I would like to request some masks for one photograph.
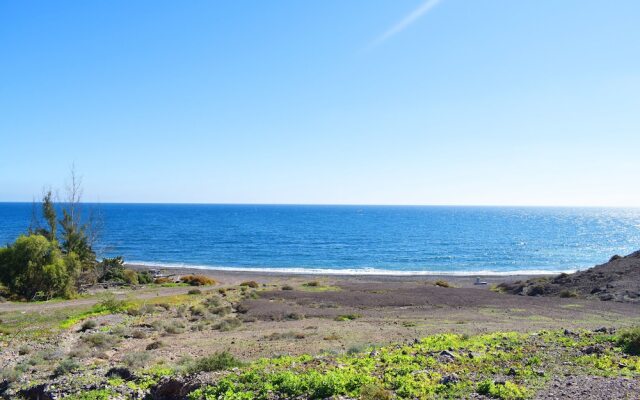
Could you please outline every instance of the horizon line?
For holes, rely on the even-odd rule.
[[[360,203],[265,203],[239,202],[235,203],[217,202],[151,202],[137,201],[115,202],[83,201],[80,204],[102,204],[125,205],[208,205],[231,206],[330,206],[363,207],[467,207],[479,207],[496,208],[500,207],[523,208],[620,208],[618,209],[640,208],[640,206],[620,205],[575,205],[523,204],[446,204],[442,203],[422,204]],[[0,200],[0,204],[29,204],[40,203],[40,201],[4,201]],[[57,204],[62,204],[67,202],[54,202]]]

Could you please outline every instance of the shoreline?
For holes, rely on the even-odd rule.
[[[262,270],[255,269],[210,268],[187,266],[177,266],[158,265],[150,263],[125,263],[126,267],[138,270],[151,269],[156,269],[168,275],[179,275],[202,274],[231,283],[253,279],[271,282],[272,281],[285,279],[290,280],[302,280],[316,277],[324,279],[357,282],[415,282],[441,280],[446,280],[458,286],[465,287],[487,288],[492,285],[510,281],[524,280],[558,275],[560,273],[533,273],[493,274],[479,273],[449,274],[437,272],[416,274],[402,273],[398,274],[390,273],[344,273],[339,270],[328,273],[323,270],[312,269],[308,271],[299,270],[293,271],[276,271],[272,269]],[[477,285],[475,283],[478,278],[487,284]]]

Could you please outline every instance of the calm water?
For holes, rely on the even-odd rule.
[[[99,204],[89,206],[101,213],[102,227],[98,247],[100,255],[123,255],[128,262],[209,267],[305,270],[309,269],[350,272],[409,273],[457,273],[487,271],[502,273],[517,271],[569,271],[604,262],[613,254],[626,254],[640,248],[640,209],[464,207],[309,206]],[[0,203],[0,243],[7,243],[26,230],[31,220],[31,203]]]

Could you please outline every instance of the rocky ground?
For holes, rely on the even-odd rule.
[[[586,298],[607,301],[634,303],[640,303],[640,251],[622,257],[617,255],[612,257],[609,262],[581,271],[571,274],[563,274],[553,277],[546,277],[502,283],[498,287],[508,293],[533,296],[549,296]]]
[[[590,331],[603,327],[618,329],[640,324],[640,315],[636,304],[571,297],[513,296],[491,290],[491,285],[475,286],[473,276],[437,282],[431,278],[336,277],[284,276],[211,272],[220,283],[214,286],[194,288],[175,284],[105,290],[98,287],[77,300],[36,303],[0,303],[0,366],[2,370],[0,393],[7,398],[54,398],[75,393],[74,398],[181,398],[180,392],[217,381],[228,372],[196,372],[198,361],[224,350],[243,362],[251,362],[261,357],[320,355],[330,356],[363,351],[374,346],[402,343],[444,332],[471,335],[500,331],[534,332],[542,329]],[[636,384],[617,373],[603,378],[596,367],[577,376],[547,376],[549,384],[536,389],[538,398],[579,398],[578,387],[589,387],[590,382],[621,394],[632,393]],[[622,369],[637,380],[634,370],[626,366]],[[95,397],[77,397],[86,392]]]

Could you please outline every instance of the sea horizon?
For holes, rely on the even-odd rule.
[[[195,268],[232,271],[335,275],[395,275],[399,276],[460,275],[500,276],[569,273],[605,262],[614,254],[625,254],[636,250],[640,241],[640,209],[628,207],[594,207],[394,205],[216,204],[170,203],[82,203],[86,210],[93,209],[102,225],[96,247],[99,257],[124,256],[126,263],[169,268]],[[31,221],[33,202],[0,202],[0,242],[8,243],[27,230]]]

